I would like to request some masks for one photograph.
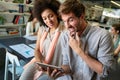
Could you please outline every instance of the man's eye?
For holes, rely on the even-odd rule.
[[[69,22],[73,21],[73,19],[69,19]]]

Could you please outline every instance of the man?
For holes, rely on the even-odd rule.
[[[105,30],[98,27],[94,27],[89,24],[85,19],[85,6],[78,1],[76,0],[67,0],[62,4],[61,5],[59,11],[61,17],[64,23],[64,24],[68,30],[68,31],[63,34],[62,44],[63,48],[63,65],[62,67],[67,74],[71,73],[73,78],[73,80],[102,80],[109,74],[110,70],[114,68],[115,62],[114,58],[113,57],[113,43],[110,35],[108,31]],[[52,74],[52,78],[54,76],[53,72]],[[54,71],[55,74],[59,74],[57,73]],[[56,75],[55,76],[56,78]]]

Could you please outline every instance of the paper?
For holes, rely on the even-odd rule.
[[[19,44],[15,45],[11,45],[10,48],[11,48],[26,58],[29,58],[34,56],[34,49],[33,49],[25,44]]]
[[[23,37],[29,40],[33,40],[31,41],[37,40],[37,36],[25,36]]]
[[[35,43],[33,44],[29,44],[29,46],[35,49],[36,45]]]

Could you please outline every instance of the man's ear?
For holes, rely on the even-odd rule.
[[[83,19],[85,19],[85,14],[81,14],[80,18]]]

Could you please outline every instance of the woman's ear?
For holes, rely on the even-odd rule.
[[[117,32],[118,35],[120,33],[118,29]]]

